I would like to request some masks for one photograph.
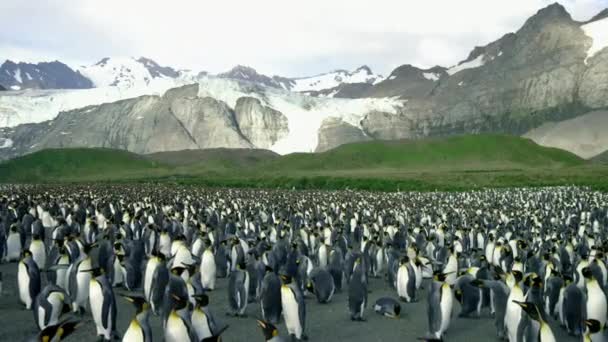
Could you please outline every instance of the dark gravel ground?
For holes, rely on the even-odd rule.
[[[350,341],[354,342],[387,341],[416,341],[418,337],[425,336],[427,329],[426,306],[426,291],[421,291],[419,303],[402,304],[402,318],[392,319],[380,316],[373,312],[373,303],[379,298],[385,296],[396,296],[395,291],[389,288],[382,279],[370,279],[369,305],[366,314],[367,322],[352,322],[349,317],[347,306],[347,291],[337,293],[330,304],[320,304],[311,296],[307,301],[307,331],[310,341]],[[17,264],[0,264],[0,271],[4,275],[3,292],[0,296],[0,341],[23,341],[37,333],[32,312],[24,309],[18,298],[16,273]],[[248,318],[235,318],[226,316],[227,306],[227,279],[219,279],[216,290],[210,293],[210,306],[217,319],[229,324],[229,328],[223,335],[223,341],[263,341],[263,336],[255,321],[260,315],[259,303],[251,303],[247,309]],[[464,319],[456,317],[460,308],[455,307],[455,314],[445,341],[479,342],[484,341],[497,341],[493,321],[485,310],[480,319]],[[118,329],[120,334],[124,333],[135,311],[128,302],[117,296],[118,310]],[[88,312],[85,316],[85,324],[73,335],[66,341],[96,341],[94,324],[91,316]],[[155,341],[163,341],[163,336],[159,318],[152,316],[151,320]],[[580,338],[569,337],[559,328],[552,324],[557,341],[580,341]],[[285,328],[283,324],[279,327],[281,335],[285,335]]]

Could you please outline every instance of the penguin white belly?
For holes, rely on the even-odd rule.
[[[165,329],[165,342],[176,342],[191,341],[188,331],[187,326],[179,315],[173,311],[168,318],[167,323]]]
[[[11,233],[8,238],[6,242],[7,246],[6,257],[7,261],[15,261],[19,260],[22,248],[21,243],[20,237],[18,233]]]
[[[524,302],[524,296],[521,290],[517,285],[512,290],[508,298],[505,316],[505,322],[504,322],[508,337],[509,341],[516,341],[517,334],[517,330],[521,319],[522,311],[521,307],[513,301],[517,301]]]
[[[419,267],[414,264],[415,265],[412,265],[414,271],[415,279],[415,288],[418,289],[421,287],[423,279],[422,272],[422,271]]]
[[[283,313],[287,330],[289,334],[292,334],[296,336],[296,338],[300,339],[302,335],[302,327],[300,321],[298,304],[296,300],[295,296],[290,288],[286,286],[281,286],[281,297]]]
[[[319,266],[323,268],[327,266],[328,257],[327,253],[327,249],[326,245],[322,244],[319,249]]]
[[[446,284],[443,284],[441,289],[442,293],[441,303],[440,304],[441,308],[441,312],[442,318],[440,328],[440,338],[446,332],[450,324],[452,314],[453,302],[453,297],[450,286]]]
[[[397,288],[398,296],[401,298],[405,298],[408,303],[411,299],[408,294],[407,291],[407,285],[409,281],[409,274],[406,266],[404,265],[403,265],[399,267],[397,277]]]
[[[18,281],[19,297],[21,301],[25,305],[28,310],[30,309],[32,304],[33,298],[32,299],[29,292],[30,284],[30,280],[25,263],[19,261],[18,272]]]
[[[30,248],[30,252],[31,250],[33,260],[35,261],[37,265],[40,270],[44,270],[46,266],[46,251],[44,245],[41,241],[35,241],[37,240],[31,242]]]
[[[203,252],[200,269],[200,274],[201,284],[203,288],[209,289],[213,290],[215,288],[216,274],[216,266],[214,256],[210,249]]]
[[[89,299],[91,312],[96,326],[97,336],[102,335],[109,340],[111,331],[110,326],[106,327],[103,327],[102,322],[102,311],[104,302],[104,298],[101,286],[97,280],[91,278],[90,282]],[[108,319],[108,325],[110,325],[111,320]],[[108,315],[110,315],[110,311],[108,311]]]
[[[555,336],[554,335],[548,324],[544,323],[541,326],[540,330],[539,341],[542,342],[556,342]]]
[[[86,260],[82,262],[80,267],[78,268],[76,277],[77,287],[77,291],[75,299],[75,304],[73,309],[76,311],[79,307],[85,307],[85,303],[89,296],[89,284],[92,277],[91,273],[87,272],[79,272],[82,270],[87,270],[91,268],[91,264],[90,259],[86,259]]]
[[[115,286],[123,283],[124,281],[122,266],[118,258],[116,258],[113,265],[114,271],[114,276],[113,285]]]
[[[153,280],[154,273],[158,265],[158,259],[155,258],[157,257],[152,257],[148,262],[146,266],[144,284],[144,294],[145,298],[149,301],[151,293],[152,280]]]
[[[64,265],[66,266],[62,268],[58,268],[55,272],[56,272],[56,280],[55,282],[57,286],[65,290],[69,289],[68,288],[68,285],[67,280],[69,276],[68,271],[69,259],[66,255],[65,257],[61,257],[61,258],[57,264],[58,265]]]
[[[595,282],[587,286],[588,297],[586,305],[587,315],[587,319],[595,319],[599,321],[601,325],[605,324],[607,317],[606,313],[607,307],[607,303],[605,294],[597,284],[596,280]]]
[[[196,333],[199,341],[204,339],[212,336],[211,330],[209,326],[206,314],[200,309],[197,309],[193,311],[191,319],[192,321],[192,325]]]
[[[142,329],[136,319],[133,319],[123,337],[122,342],[141,342],[145,340],[145,337]]]
[[[457,277],[458,265],[456,258],[453,255],[448,258],[448,261],[444,269],[443,273],[447,274],[446,278],[446,282],[450,285],[454,285],[456,281]]]

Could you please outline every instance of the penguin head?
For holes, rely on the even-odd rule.
[[[272,323],[260,320],[257,320],[257,325],[261,328],[264,335],[266,341],[270,340],[279,335],[278,329],[272,324]]]
[[[435,272],[433,277],[435,281],[444,282],[446,280],[447,274],[445,273],[439,272]]]
[[[590,268],[588,267],[584,267],[581,272],[584,278],[588,280],[590,280],[594,279],[593,274]]]
[[[283,283],[284,284],[286,285],[291,283],[292,282],[292,278],[291,276],[286,274],[282,274],[281,276],[280,274],[280,278]]]
[[[206,294],[202,293],[203,294],[199,294],[192,296],[195,298],[197,305],[201,307],[205,307],[208,306],[209,302],[209,298]]]
[[[461,289],[457,289],[454,293],[454,295],[457,301],[461,304],[463,304],[464,303],[463,298],[463,293]]]
[[[310,293],[314,293],[314,285],[312,281],[308,281],[306,285],[306,291],[307,289]]]
[[[539,321],[541,320],[541,315],[539,310],[536,304],[529,302],[521,302],[513,300],[513,302],[517,304],[521,307],[523,311],[525,311],[532,320]]]
[[[410,261],[409,257],[406,255],[402,257],[400,261],[400,265],[405,265],[409,263]]]
[[[148,304],[143,296],[131,295],[122,295],[125,299],[126,300],[131,303],[135,306],[137,314],[149,309],[149,304]]]
[[[601,331],[602,327],[600,322],[597,320],[593,319],[589,319],[584,321],[585,326],[589,329],[589,333],[591,334],[595,334]]]
[[[182,275],[182,274],[186,269],[185,267],[181,266],[176,266],[172,268],[171,271],[172,274],[178,276],[178,277]]]
[[[76,320],[72,320],[70,321],[66,321],[53,325],[48,326],[43,330],[39,333],[40,341],[63,340],[74,332],[76,328],[80,326],[80,321]]]
[[[517,283],[521,282],[523,278],[523,273],[521,271],[515,270],[513,271],[512,272],[514,279],[515,277],[516,283]]]
[[[186,308],[187,304],[188,304],[188,300],[177,295],[172,293],[171,296],[173,298],[174,302],[174,310],[180,310]]]
[[[22,254],[22,259],[24,259],[28,257],[31,257],[32,256],[32,252],[28,249],[24,249],[21,254]]]

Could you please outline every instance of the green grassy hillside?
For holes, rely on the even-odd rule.
[[[71,148],[67,149],[49,149],[36,152],[0,163],[0,181],[29,182],[38,182],[72,180],[118,179],[135,174],[140,175],[147,172],[156,172],[160,167],[157,162],[148,160],[139,155],[130,152],[110,149],[92,148]]]
[[[220,149],[205,151],[183,151],[159,153],[144,156],[122,151],[103,149],[59,149],[45,150],[8,161],[0,164],[0,182],[127,181],[153,181],[212,186],[251,187],[316,188],[338,189],[351,188],[374,190],[435,190],[461,190],[484,187],[559,185],[585,185],[608,189],[608,167],[588,162],[571,153],[558,149],[541,147],[530,140],[512,136],[494,135],[472,135],[466,136],[408,141],[377,141],[344,145],[324,153],[314,154],[296,153],[281,157],[269,151]]]
[[[530,168],[550,168],[579,165],[583,164],[584,160],[569,152],[558,149],[542,147],[530,140],[514,136],[498,135],[469,135],[444,138],[409,141],[376,141],[343,145],[327,152],[316,154],[295,153],[281,157],[265,164],[264,170],[277,172],[303,170],[311,171],[326,170],[379,169],[434,170],[460,171],[465,170],[496,170]]]

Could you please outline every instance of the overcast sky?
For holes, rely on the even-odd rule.
[[[407,63],[422,67],[437,65],[450,66],[465,58],[475,45],[484,45],[522,26],[526,19],[554,1],[535,0],[218,0],[0,0],[0,61],[6,59],[21,61],[60,60],[70,64],[91,64],[106,56],[144,56],[154,59],[162,65],[221,73],[237,64],[249,65],[264,73],[288,76],[303,76],[341,68],[351,69],[364,64],[369,65],[374,71],[387,74],[395,67]],[[576,20],[586,20],[608,6],[608,0],[562,0],[563,4]]]

